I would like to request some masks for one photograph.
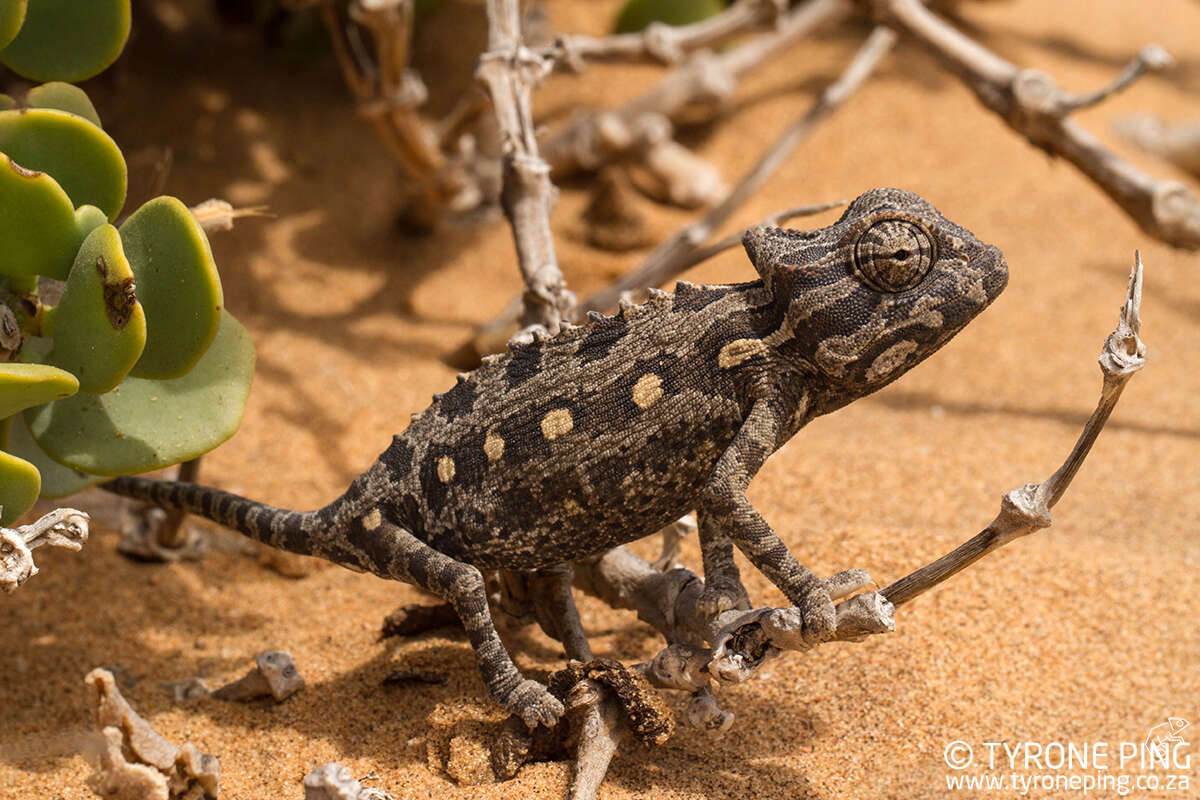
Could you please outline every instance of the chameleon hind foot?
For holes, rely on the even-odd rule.
[[[509,711],[519,716],[528,728],[532,729],[540,724],[549,727],[554,726],[564,713],[564,707],[561,701],[554,697],[545,685],[530,679],[524,679],[501,699],[502,705]]]

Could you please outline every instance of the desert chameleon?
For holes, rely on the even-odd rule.
[[[768,457],[808,422],[884,386],[933,353],[987,306],[1007,284],[1007,266],[1000,251],[942,216],[931,204],[907,191],[876,188],[857,198],[834,225],[810,232],[761,227],[745,234],[744,245],[761,279],[732,285],[677,284],[674,294],[653,290],[647,302],[511,346],[506,354],[490,357],[422,412],[345,494],[318,511],[282,510],[209,487],[134,477],[120,477],[104,485],[111,491],[211,519],[272,546],[418,585],[451,603],[468,634],[491,696],[532,726],[556,721],[563,707],[543,686],[518,672],[492,624],[481,568],[532,571],[577,561],[652,533],[691,510],[697,510],[706,583],[700,609],[711,614],[747,603],[733,555],[733,544],[801,610],[806,635],[817,641],[833,635],[836,613],[822,582],[800,564],[747,499],[745,489]]]

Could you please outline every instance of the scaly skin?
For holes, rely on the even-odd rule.
[[[512,348],[465,375],[409,426],[343,496],[317,512],[279,510],[212,488],[130,477],[104,484],[111,491],[204,516],[273,546],[416,584],[452,603],[469,635],[490,693],[531,725],[552,723],[562,712],[561,702],[517,671],[492,626],[480,569],[538,570],[577,560],[650,534],[689,511],[698,510],[706,583],[700,609],[711,614],[749,604],[731,554],[734,544],[803,612],[806,635],[816,642],[832,635],[834,608],[820,581],[797,561],[747,499],[745,490],[768,456],[811,420],[884,386],[933,353],[993,300],[1007,283],[1004,258],[912,193],[881,188],[860,196],[833,226],[810,232],[761,229],[748,233],[744,244],[762,279],[740,285],[701,286],[680,282],[674,294],[654,291],[647,303]]]

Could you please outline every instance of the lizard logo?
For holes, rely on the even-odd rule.
[[[1144,745],[1156,760],[1166,761],[1169,757],[1172,744],[1180,743],[1184,741],[1179,733],[1190,726],[1189,720],[1178,717],[1168,717],[1167,721],[1154,726],[1149,731]]]

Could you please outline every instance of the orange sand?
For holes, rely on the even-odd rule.
[[[627,747],[612,765],[601,798],[845,798],[1017,797],[1016,792],[946,792],[943,750],[952,740],[1024,742],[1139,742],[1170,714],[1200,724],[1200,539],[1200,362],[1196,355],[1200,302],[1197,258],[1153,242],[1070,166],[1053,162],[1012,133],[921,52],[904,46],[736,217],[742,225],[788,205],[846,197],[880,184],[914,189],[1007,254],[1013,276],[1006,294],[937,357],[879,395],[817,422],[773,458],[751,489],[752,499],[803,561],[822,574],[858,565],[884,584],[969,537],[992,518],[1003,491],[1048,476],[1070,448],[1099,391],[1095,354],[1114,323],[1135,247],[1147,262],[1144,336],[1151,354],[1055,515],[1056,526],[991,557],[900,613],[895,634],[779,659],[757,679],[721,695],[738,720],[722,741],[683,731],[662,748]],[[280,505],[308,509],[334,497],[454,375],[439,358],[502,308],[518,287],[510,234],[502,220],[425,239],[402,238],[391,226],[394,166],[355,115],[332,62],[296,64],[261,49],[253,35],[218,30],[193,1],[165,39],[144,30],[120,65],[93,88],[105,122],[132,161],[131,201],[143,200],[156,147],[171,146],[175,159],[166,190],[192,203],[217,195],[240,205],[268,204],[276,219],[240,221],[235,232],[213,236],[229,306],[255,337],[260,367],[241,432],[203,462],[205,480]],[[427,765],[425,737],[462,719],[494,719],[465,641],[448,633],[378,644],[378,624],[395,605],[421,599],[413,588],[317,564],[302,580],[287,579],[226,548],[200,563],[148,567],[115,556],[112,530],[99,524],[83,553],[37,552],[42,573],[0,604],[0,798],[86,798],[87,763],[76,748],[91,724],[81,677],[96,665],[125,665],[138,680],[127,697],[169,740],[190,741],[221,758],[223,797],[245,800],[301,798],[300,778],[317,764],[336,759],[399,797],[561,798],[569,776],[566,764],[530,765],[514,781],[483,788],[460,787]],[[1099,86],[1145,42],[1160,41],[1181,61],[1173,76],[1152,78],[1078,119],[1154,175],[1183,177],[1117,143],[1107,127],[1117,114],[1151,110],[1177,121],[1198,115],[1200,5],[1186,0],[1021,2],[960,4],[990,47],[1016,63],[1041,66],[1073,90]],[[841,34],[808,42],[746,83],[727,118],[686,140],[733,181],[849,55],[857,40]],[[176,706],[159,684],[202,674],[213,684],[235,677],[265,648],[289,649],[310,685],[278,708],[199,701]],[[447,2],[416,48],[438,112],[448,107],[432,76],[464,86],[482,36],[481,2]],[[614,256],[588,249],[574,233],[587,184],[566,185],[554,215],[560,258],[572,286],[582,294],[639,262],[643,253]],[[657,74],[641,68],[595,68],[578,80],[554,80],[536,99],[539,113],[561,115],[575,103],[614,104]],[[655,652],[660,641],[633,617],[584,598],[580,610],[597,654],[632,662]],[[523,669],[543,674],[561,664],[558,644],[528,628],[509,637]],[[616,3],[551,2],[558,29],[600,32]],[[410,689],[380,688],[381,679],[398,667],[446,671],[446,685]],[[687,275],[700,281],[748,280],[752,268],[732,251]],[[656,236],[663,237],[691,215],[647,204]],[[758,604],[782,604],[781,594],[747,566],[747,586]],[[1200,774],[1191,766],[1189,791],[1134,792],[1133,797],[1200,798]],[[91,493],[70,502],[111,520],[111,502]],[[695,541],[683,557],[698,566]]]

